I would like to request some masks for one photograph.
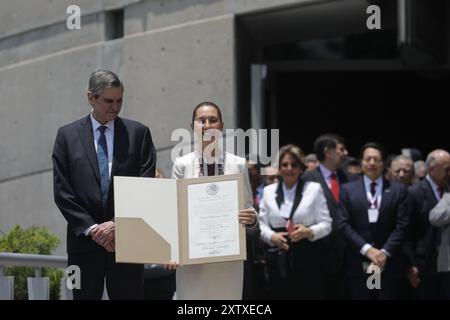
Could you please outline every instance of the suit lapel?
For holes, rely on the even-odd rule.
[[[361,177],[358,183],[359,183],[359,188],[356,188],[355,193],[355,199],[360,199],[359,205],[360,209],[360,212],[362,212],[364,221],[368,224],[369,224],[368,212],[369,206],[369,200],[368,202],[364,181],[362,177]]]
[[[382,216],[385,210],[389,205],[392,199],[391,184],[388,180],[384,179],[383,180],[383,186],[381,202],[379,210],[379,213],[378,222]]]
[[[223,167],[224,175],[233,174],[234,174],[242,172],[238,164],[237,159],[233,157],[233,155],[227,152],[225,153],[224,154],[223,160],[224,162]]]
[[[277,188],[276,193],[276,197],[275,199],[279,209],[281,209],[281,206],[284,200],[284,196],[282,188],[282,182],[281,178]]]
[[[120,168],[120,164],[125,162],[127,158],[128,154],[129,146],[129,135],[126,128],[121,119],[117,117],[114,122],[114,128],[113,157],[110,182],[112,182],[112,178],[118,170]]]
[[[427,179],[424,179],[422,182],[422,187],[426,198],[430,205],[434,207],[438,202],[434,193],[431,185]]]
[[[291,219],[301,201],[304,184],[304,183],[300,178],[297,183],[294,201],[291,210],[290,215]],[[281,206],[284,201],[284,196],[282,186],[283,182],[281,179],[276,190],[276,195],[275,199],[279,209],[281,209]]]
[[[191,171],[192,169],[191,176],[194,177],[199,177],[200,175],[200,164],[199,160],[197,156],[194,156],[192,164],[192,166]]]
[[[80,139],[83,145],[88,161],[90,164],[98,183],[100,183],[99,171],[97,157],[95,149],[94,140],[93,134],[92,123],[90,119],[90,115],[89,114],[81,124],[79,129],[79,133]]]
[[[224,173],[225,175],[237,173],[239,171],[237,170],[236,169],[237,165],[236,164],[232,162],[231,157],[228,157],[224,156],[229,159],[227,161],[225,158],[224,165]]]
[[[292,208],[290,214],[290,218],[291,220],[302,198],[302,194],[304,185],[304,182],[301,180],[299,180],[296,187],[296,191],[294,200]]]
[[[324,194],[328,203],[332,203],[334,205],[332,206],[337,206],[336,200],[331,192],[331,191],[326,182],[320,169],[320,167],[319,167],[315,170],[317,170],[317,180],[321,185],[324,192]]]
[[[337,171],[337,175],[339,180],[339,184],[341,185],[348,182],[349,181],[349,177],[346,174],[342,169],[338,169]]]

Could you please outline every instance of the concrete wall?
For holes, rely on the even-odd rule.
[[[78,5],[81,9],[83,15],[89,15],[91,14],[124,7],[133,3],[141,2],[138,0],[45,0],[2,0],[0,7],[0,38],[4,38],[17,35],[21,33],[27,32],[47,26],[64,22],[64,25],[67,17],[66,10],[69,5]]]
[[[305,5],[322,2],[318,0],[222,0],[167,0],[163,1],[144,1],[127,7],[126,14],[126,25],[125,32],[129,34],[187,23],[227,14],[235,15],[256,13],[261,11],[276,10],[291,6]]]
[[[51,155],[57,127],[75,120],[87,114],[90,109],[84,96],[87,85],[86,80],[93,68],[103,67],[121,71],[123,46],[121,40],[83,48],[79,48],[66,52],[6,67],[0,69],[0,94],[3,100],[0,110],[0,136],[2,137],[0,145],[0,184],[2,191],[0,209],[0,229],[4,231],[9,230],[4,227],[16,224],[27,226],[32,224],[53,226],[52,230],[64,238],[65,230],[64,223],[55,229],[54,218],[59,215],[53,202],[51,178]],[[33,201],[41,204],[33,207]]]
[[[84,45],[88,45],[99,42],[104,40],[104,13],[94,13],[83,17],[81,22],[82,30],[78,30],[68,31],[65,23],[61,23],[49,25],[0,40],[0,67],[7,66],[20,62],[43,57],[66,50],[70,50]]]
[[[222,107],[225,124],[233,128],[237,120],[234,22],[235,14],[269,10],[309,1],[277,0],[168,0],[164,1],[112,0],[97,1],[79,0],[5,0],[0,2],[0,95],[2,99],[0,113],[0,230],[6,233],[14,224],[47,226],[63,240],[56,253],[65,254],[65,221],[53,203],[51,154],[57,127],[88,114],[89,108],[84,95],[89,75],[96,68],[110,68],[121,76],[125,84],[125,98],[122,116],[140,120],[151,128],[159,159],[158,164],[168,176],[171,168],[170,149],[175,143],[170,141],[171,131],[176,128],[188,128],[193,106],[203,100],[213,100]],[[125,38],[105,42],[104,10],[124,7],[125,19]],[[65,29],[66,7],[72,4],[79,4],[84,15],[81,31],[69,31]]]

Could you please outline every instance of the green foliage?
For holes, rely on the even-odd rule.
[[[0,237],[0,252],[51,255],[53,250],[58,246],[60,242],[59,238],[50,232],[44,227],[31,227],[23,230],[18,224],[11,231]],[[13,267],[6,267],[5,274],[8,276],[14,276],[14,295],[16,300],[25,300],[28,298],[27,287],[27,277],[34,277],[34,268],[28,267]],[[42,268],[42,276],[49,277],[50,285],[50,299],[54,300],[59,299],[60,289],[60,281],[63,276],[63,271],[53,268]]]

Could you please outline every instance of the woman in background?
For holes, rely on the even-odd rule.
[[[265,187],[260,205],[259,218],[261,233],[261,238],[268,246],[267,253],[270,278],[271,299],[322,299],[324,292],[323,277],[323,246],[320,240],[331,232],[331,219],[320,183],[310,182],[303,183],[299,178],[304,169],[304,155],[300,148],[294,145],[286,145],[279,150],[279,172],[280,178],[278,182]]]

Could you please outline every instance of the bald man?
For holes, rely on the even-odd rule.
[[[447,151],[438,149],[433,151],[427,156],[426,163],[427,174],[425,178],[409,188],[409,203],[410,223],[408,241],[406,245],[409,259],[408,278],[413,288],[415,288],[414,296],[419,299],[440,299],[444,290],[440,276],[437,271],[437,252],[440,241],[440,230],[429,223],[429,214],[448,189],[450,164],[450,155]]]

